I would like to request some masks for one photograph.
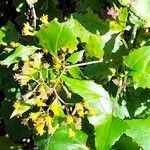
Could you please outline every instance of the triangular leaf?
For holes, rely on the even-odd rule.
[[[101,20],[97,14],[96,14],[91,10],[89,10],[88,13],[84,14],[80,13],[80,14],[77,13],[73,14],[74,19],[78,20],[83,27],[90,32],[95,34],[95,32],[96,34],[98,30],[99,31],[101,35],[102,35],[109,31],[109,27],[108,23],[104,22],[102,19]]]
[[[110,100],[109,95],[102,86],[97,84],[92,81],[88,81],[84,80],[73,79],[63,75],[62,78],[62,79],[71,91],[83,97],[84,101],[86,101],[90,106],[90,107],[96,111],[96,114],[89,117],[88,118],[90,123],[95,126],[100,124],[100,121],[105,118],[107,114],[111,114],[112,112],[113,106],[111,101]]]
[[[0,44],[5,44],[3,43],[8,44],[11,42],[12,42],[12,39],[15,43],[16,42],[19,40],[19,34],[15,27],[15,26],[12,22],[8,21],[8,23],[0,29]]]
[[[133,76],[133,77],[135,84],[136,87],[141,87],[146,88],[144,87],[150,88],[150,48],[149,46],[145,46],[140,48],[136,50],[135,50],[129,54],[129,55],[124,58],[124,62],[126,66],[130,68],[129,75]]]
[[[18,62],[20,59],[23,60],[27,60],[30,55],[35,52],[38,48],[34,46],[26,46],[20,45],[14,52],[13,54],[12,54],[4,60],[2,61],[1,62],[2,65],[6,65],[9,66],[14,63]]]
[[[78,62],[79,60],[80,62],[83,56],[84,50],[80,51],[79,51],[72,54],[66,61],[70,62],[74,64]]]
[[[55,99],[51,105],[50,107],[53,112],[55,116],[62,117],[64,117],[65,116],[61,105],[59,101],[56,99]]]
[[[127,123],[130,128],[125,132],[128,136],[132,137],[133,140],[140,146],[145,150],[150,150],[150,145],[149,147],[150,141],[150,118],[146,118],[148,119],[140,119],[126,120],[125,122]]]
[[[108,94],[102,86],[97,84],[92,81],[81,80],[70,78],[68,77],[63,75],[62,78],[62,79],[71,91],[79,95],[85,99],[88,100],[93,99],[97,99],[101,97],[105,97],[103,98],[109,99],[109,95]]]
[[[109,115],[104,121],[101,125],[95,127],[95,143],[97,150],[109,150],[110,147],[118,140],[119,140],[120,136],[128,129],[128,125],[118,118],[116,118],[111,115]]]
[[[33,107],[31,106],[33,105],[21,104],[21,109],[15,109],[12,113],[10,117],[11,118],[15,117],[13,116],[21,115]]]
[[[102,40],[99,36],[92,34],[89,38],[89,40],[86,45],[85,49],[88,54],[88,55],[92,57],[93,56],[98,58],[102,58],[104,54],[103,48],[104,46],[104,44]]]
[[[68,71],[73,78],[82,79],[83,78],[83,74],[79,67],[72,67],[74,68],[69,68]]]
[[[56,132],[55,135],[49,138],[46,150],[61,150],[59,149],[64,150],[80,150],[78,149],[86,150],[87,147],[86,146],[87,135],[83,132],[72,127],[63,126],[63,125],[59,127]],[[74,134],[73,136],[69,135],[69,130],[71,130]]]
[[[59,23],[58,21],[54,20],[50,22],[47,27],[42,27],[38,32],[37,30],[36,35],[39,39],[40,44],[43,48],[48,49],[49,53],[54,56],[56,55],[58,50],[61,48],[70,48],[68,49],[73,50],[77,49],[77,46],[78,42],[75,35],[74,34],[70,28],[64,23]]]

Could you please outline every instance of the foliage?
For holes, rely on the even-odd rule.
[[[123,0],[103,2],[87,0],[71,1],[67,4],[63,1],[51,0],[31,0],[23,1],[13,0],[13,3],[18,13],[13,23],[10,21],[0,29],[0,89],[5,95],[5,99],[1,105],[0,110],[0,117],[5,121],[5,130],[11,139],[4,137],[0,137],[0,147],[11,147],[21,149],[21,146],[16,145],[12,142],[30,136],[39,150],[74,150],[81,149],[85,150],[92,149],[100,150],[119,149],[127,149],[128,146],[134,149],[139,149],[150,150],[149,144],[150,122],[149,96],[150,90],[150,50],[149,35],[150,19],[148,15],[150,12],[149,8],[150,4],[149,0],[142,1],[136,0]],[[29,7],[30,14],[24,13],[26,7]],[[74,6],[70,10],[65,8],[68,6]],[[18,25],[22,30],[21,32],[17,27]]]

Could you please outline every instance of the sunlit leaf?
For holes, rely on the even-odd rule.
[[[27,60],[31,54],[33,54],[38,48],[34,46],[26,46],[20,45],[14,52],[14,53],[9,56],[4,60],[0,62],[2,65],[6,65],[9,66],[14,63],[19,62],[21,60]]]
[[[113,106],[111,101],[110,100],[109,95],[102,86],[97,84],[92,81],[88,81],[84,80],[73,79],[63,75],[62,78],[62,79],[70,90],[74,93],[75,93],[81,96],[85,102],[86,101],[89,104],[92,109],[96,111],[96,113],[88,118],[90,123],[95,126],[99,125],[101,120],[103,120],[106,116],[107,114],[111,114],[112,112]]]
[[[145,150],[150,150],[149,144],[150,142],[150,118],[146,118],[148,119],[137,119],[127,120],[125,121],[128,125],[130,127],[125,133],[132,138],[134,142],[135,142]]]
[[[109,95],[108,94],[102,86],[97,84],[92,81],[81,80],[70,78],[68,77],[63,75],[62,78],[62,79],[71,91],[79,95],[85,99],[88,100],[93,99],[97,99],[101,97],[105,97],[103,98],[109,99]]]
[[[72,54],[66,61],[70,62],[74,64],[78,62],[79,61],[81,61],[83,56],[84,50],[80,51],[79,51]]]
[[[118,118],[116,118],[111,115],[109,115],[102,123],[101,125],[97,126],[96,125],[95,132],[95,140],[96,148],[99,150],[109,150],[110,147],[114,144],[115,144],[116,141],[119,140],[120,136],[128,129],[128,125]]]
[[[82,79],[83,78],[83,74],[79,67],[74,67],[69,69],[68,70],[68,71],[72,77],[79,79]]]
[[[86,45],[85,49],[89,56],[92,56],[90,57],[94,56],[98,58],[102,58],[104,54],[103,48],[104,46],[104,44],[102,40],[99,36],[93,34],[93,36],[92,34],[89,38],[89,40]]]
[[[59,100],[55,99],[51,105],[50,107],[53,112],[55,116],[62,117],[64,117],[65,116],[63,111],[62,108],[61,104],[60,104]]]
[[[137,87],[141,87],[146,88],[144,87],[150,88],[150,48],[149,46],[145,46],[133,51],[127,56],[124,58],[124,62],[126,66],[130,68],[129,75],[134,77],[133,78],[135,83],[136,88]]]
[[[75,150],[79,149],[86,150],[87,147],[86,146],[87,135],[83,132],[72,127],[64,126],[63,125],[59,127],[56,132],[51,138],[50,136],[48,141],[47,148],[45,149],[50,150],[60,150],[58,149],[65,150]],[[75,133],[74,136],[69,135],[69,130],[71,130]]]
[[[59,23],[58,21],[54,20],[50,22],[47,27],[43,27],[38,31],[36,33],[37,38],[38,36],[39,42],[39,43],[43,48],[48,49],[49,53],[54,56],[57,55],[57,51],[61,48],[68,48],[72,51],[77,49],[77,46],[78,42],[76,38],[76,37],[72,31],[69,27],[70,26],[65,25],[65,23]]]

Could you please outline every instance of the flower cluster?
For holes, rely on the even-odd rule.
[[[26,35],[34,36],[34,31],[33,26],[32,28],[28,22],[26,22],[25,24],[24,22],[24,27],[22,31],[22,35],[28,36]]]

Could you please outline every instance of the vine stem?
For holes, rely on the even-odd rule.
[[[33,24],[35,30],[36,28],[36,12],[34,6],[35,5],[32,5],[33,13]]]
[[[68,66],[64,66],[65,71],[67,69],[68,69],[76,67],[88,65],[100,63],[102,61],[100,60],[96,61],[94,61],[83,63],[72,65]]]
[[[134,25],[132,32],[130,41],[131,43],[131,48],[134,43],[136,36],[138,28],[138,25]]]
[[[54,87],[54,91],[56,98],[58,98],[65,106],[66,104],[58,94],[55,88]]]

